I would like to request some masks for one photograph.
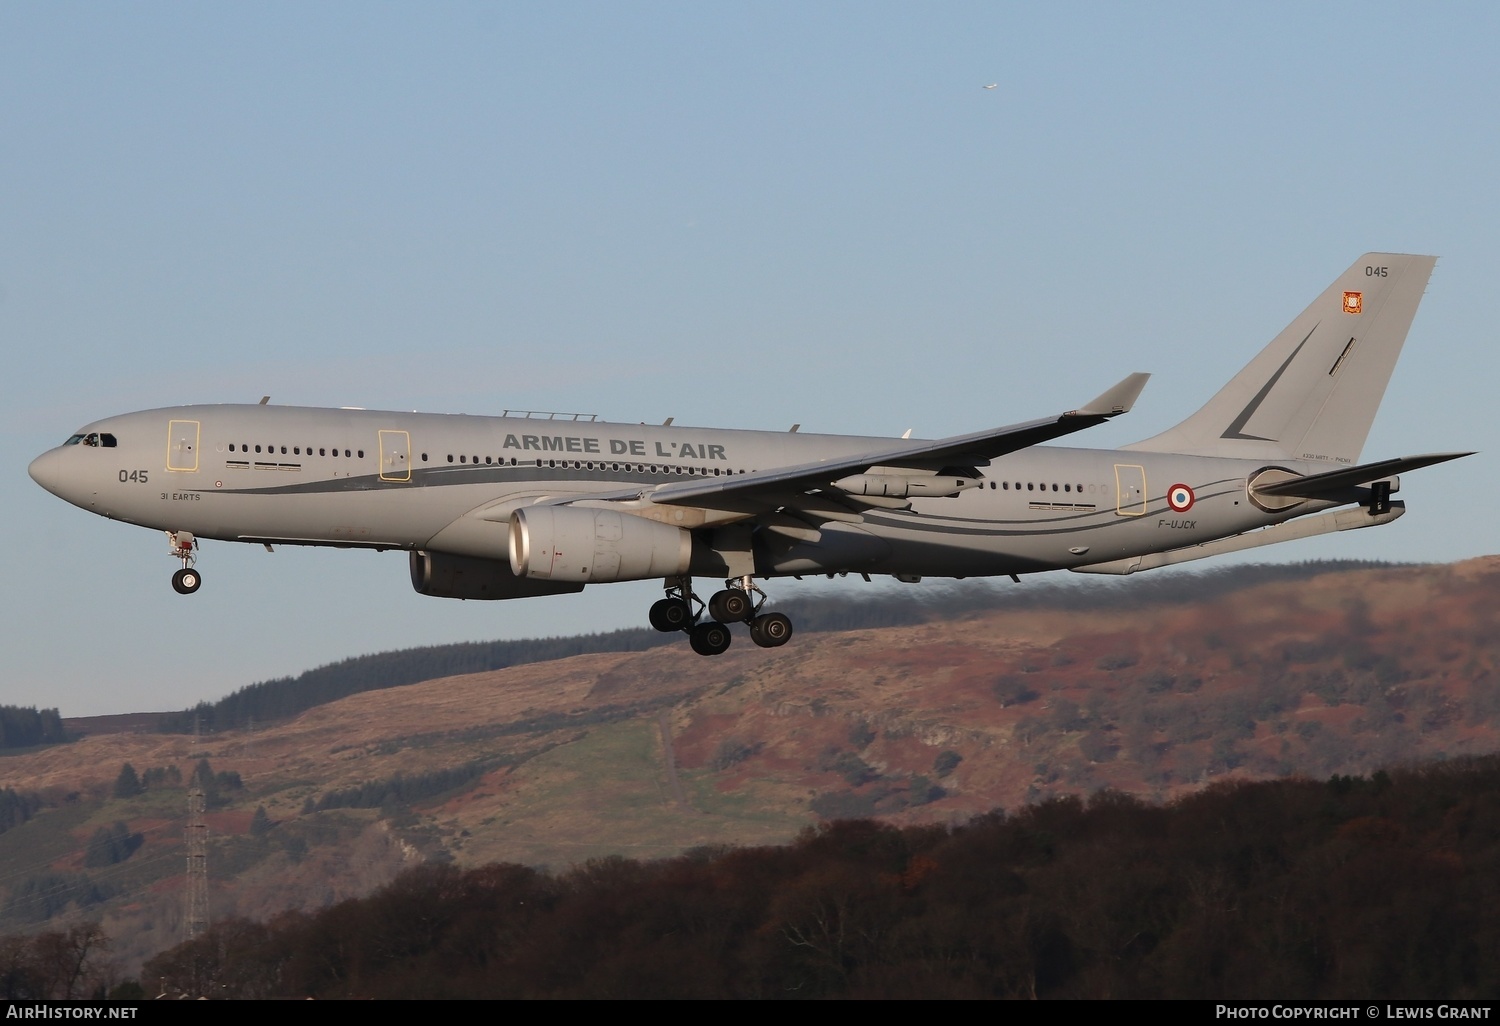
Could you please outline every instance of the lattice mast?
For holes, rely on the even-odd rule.
[[[186,940],[192,940],[206,933],[209,927],[209,910],[207,864],[207,825],[204,819],[205,792],[196,780],[188,790],[188,821],[186,829],[187,865],[187,913],[185,923]]]

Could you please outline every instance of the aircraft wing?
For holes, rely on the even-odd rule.
[[[1472,451],[1399,457],[1328,472],[1289,479],[1254,487],[1254,491],[1258,494],[1312,499],[1396,475],[1405,472],[1472,455]]]
[[[891,446],[860,454],[721,478],[688,480],[661,485],[641,496],[659,504],[731,509],[783,505],[792,495],[831,484],[835,480],[876,467],[939,469],[945,464],[984,465],[991,459],[1099,424],[1132,408],[1150,375],[1136,372],[1084,406],[1056,416],[944,439],[920,441],[894,440]]]

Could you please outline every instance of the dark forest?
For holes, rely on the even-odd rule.
[[[1226,782],[1163,807],[1110,791],[979,817],[961,825],[898,828],[863,820],[824,824],[785,847],[701,850],[653,863],[608,857],[557,874],[511,864],[468,870],[433,864],[412,870],[375,894],[312,914],[286,913],[265,923],[232,920],[146,964],[143,979],[165,981],[169,992],[251,998],[1007,997],[1012,998],[1495,998],[1500,989],[1500,828],[1500,758],[1485,757],[1324,781]]]

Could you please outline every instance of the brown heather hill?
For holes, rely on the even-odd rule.
[[[0,837],[0,932],[102,917],[126,966],[181,939],[183,786],[154,787],[131,799],[111,797],[119,769],[177,766],[185,781],[200,758],[243,779],[210,814],[214,915],[266,916],[366,892],[420,859],[565,865],[617,852],[644,859],[702,845],[782,843],[819,818],[878,816],[897,823],[958,821],[992,809],[1108,787],[1166,801],[1220,779],[1369,773],[1380,766],[1500,750],[1500,556],[1446,566],[1355,570],[1252,586],[1209,600],[1131,605],[1128,586],[1116,608],[985,612],[952,622],[799,636],[787,648],[768,652],[740,642],[721,658],[700,659],[683,645],[632,653],[590,655],[360,694],[258,730],[207,737],[96,731],[78,742],[0,759],[0,786],[45,793],[51,807]],[[93,832],[120,820],[145,837],[142,847],[120,865],[84,870],[81,853]],[[272,826],[254,835],[250,817],[263,804]]]

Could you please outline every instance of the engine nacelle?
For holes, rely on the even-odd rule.
[[[418,593],[426,596],[482,600],[494,600],[574,593],[582,590],[583,584],[531,580],[516,576],[504,561],[417,551],[410,552],[410,569],[413,587]]]
[[[692,534],[684,529],[609,510],[558,506],[531,506],[513,512],[510,524],[510,567],[517,577],[562,582],[613,582],[677,576],[688,573],[692,554]]]

